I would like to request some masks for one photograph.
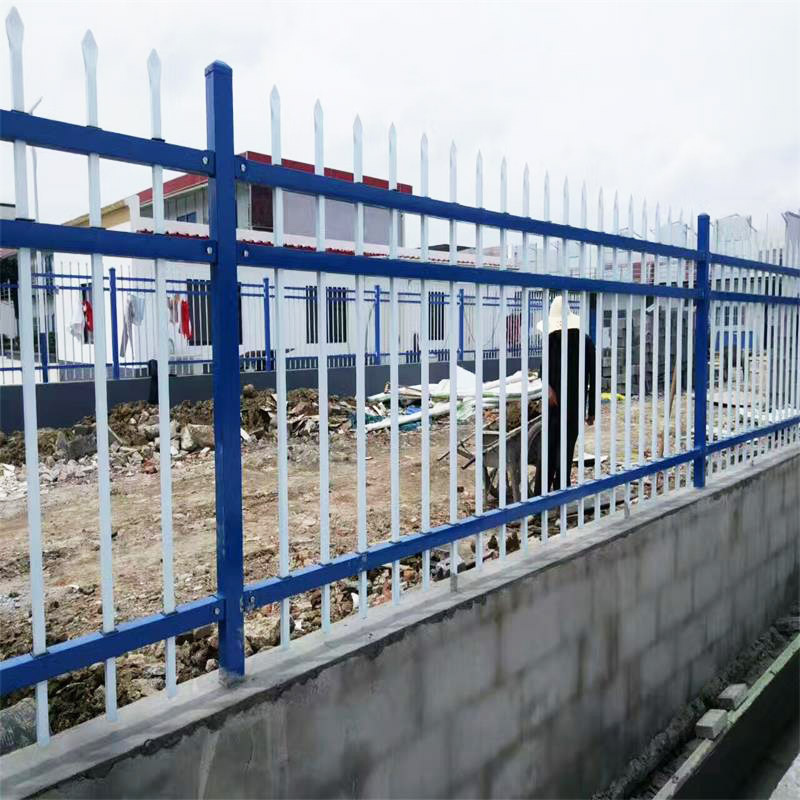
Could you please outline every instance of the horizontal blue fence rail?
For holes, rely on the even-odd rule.
[[[218,593],[164,614],[117,625],[112,632],[90,635],[49,647],[43,654],[22,656],[0,662],[1,695],[213,622],[219,623],[219,666],[227,681],[244,673],[243,617],[245,609],[270,604],[377,567],[692,462],[695,487],[704,487],[706,456],[799,425],[798,415],[708,444],[707,419],[709,315],[711,301],[797,305],[799,298],[711,291],[708,266],[715,264],[797,278],[800,270],[711,253],[708,215],[698,217],[698,248],[679,247],[446,202],[250,161],[233,154],[232,71],[217,61],[206,70],[208,150],[196,150],[5,111],[0,112],[0,137],[6,141],[21,140],[43,147],[143,164],[157,164],[210,176],[210,237],[197,239],[41,224],[25,220],[0,221],[2,246],[205,263],[211,264],[211,293],[214,298],[213,352]],[[289,574],[245,585],[243,568],[238,340],[223,314],[236,303],[236,264],[376,277],[396,277],[579,292],[633,295],[692,301],[696,309],[695,356],[694,444],[686,451],[576,486],[407,536]],[[426,216],[556,238],[607,248],[693,261],[698,272],[695,288],[496,270],[256,245],[236,241],[235,182],[239,180]]]

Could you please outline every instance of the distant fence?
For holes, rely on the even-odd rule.
[[[94,310],[91,274],[70,263],[50,272],[32,272],[34,296],[34,345],[36,382],[43,383],[93,379],[94,365],[94,334],[90,320]],[[121,273],[117,267],[109,267],[102,281],[108,322],[107,375],[111,379],[147,376],[150,362],[157,357],[157,336],[155,324],[155,278]],[[176,375],[211,374],[212,345],[209,279],[166,279],[167,306],[170,310],[169,329],[170,372]],[[354,330],[355,290],[347,287],[327,287],[327,340],[332,352],[327,357],[329,367],[355,366],[355,337],[365,337],[365,365],[387,363],[389,290],[377,285],[364,290],[364,301],[368,309],[364,331]],[[275,288],[267,277],[260,283],[238,281],[240,370],[244,371],[274,371],[275,362],[274,336]],[[288,370],[317,368],[316,285],[285,286],[287,332],[286,363]],[[481,345],[485,358],[498,358],[500,326],[509,327],[509,357],[518,357],[525,336],[521,329],[521,298],[509,296],[501,313],[499,296],[483,297],[482,306],[493,319]],[[400,341],[411,346],[400,350],[401,363],[420,363],[419,330],[421,292],[398,292],[400,311]],[[427,301],[427,315],[434,330],[429,355],[433,360],[447,361],[449,351],[445,321],[450,298],[446,291],[433,291]],[[0,385],[21,383],[22,375],[17,317],[6,335],[0,335]],[[475,353],[473,326],[475,296],[461,288],[457,295],[459,360],[471,359]],[[0,296],[11,310],[18,308],[18,283],[0,283]],[[527,339],[531,359],[541,355],[541,335],[530,328]],[[541,292],[529,294],[529,321],[542,314]],[[142,316],[130,320],[130,310],[141,302]],[[573,312],[580,307],[575,296],[569,300]]]
[[[165,640],[166,695],[176,693],[175,636],[211,623],[218,623],[220,676],[226,681],[238,680],[245,672],[244,614],[259,607],[279,603],[282,646],[290,646],[290,598],[320,588],[322,632],[330,627],[330,583],[357,575],[360,616],[368,615],[367,571],[391,564],[391,602],[402,604],[401,560],[422,554],[422,591],[429,589],[431,549],[448,547],[451,581],[457,585],[458,540],[474,536],[476,569],[481,569],[487,554],[487,534],[496,530],[500,561],[509,558],[508,525],[519,522],[520,551],[528,552],[533,530],[542,546],[552,534],[567,535],[567,506],[575,507],[578,528],[688,485],[700,488],[718,471],[750,462],[766,450],[798,445],[798,313],[800,306],[798,254],[790,247],[782,265],[712,251],[708,215],[697,217],[697,247],[649,240],[620,232],[616,202],[612,233],[605,233],[601,200],[596,228],[589,228],[584,193],[578,227],[570,225],[567,191],[562,223],[551,223],[547,187],[542,220],[530,216],[529,172],[524,172],[521,214],[508,213],[506,162],[500,169],[499,212],[484,208],[482,160],[477,161],[475,206],[457,203],[457,152],[451,148],[449,202],[429,198],[427,139],[420,144],[420,195],[397,192],[396,130],[389,130],[389,190],[363,184],[361,121],[354,125],[354,182],[324,175],[323,109],[315,107],[315,174],[282,167],[280,102],[276,91],[271,98],[272,164],[259,163],[234,155],[232,72],[219,61],[206,68],[208,147],[204,151],[163,142],[160,121],[160,62],[151,54],[152,140],[120,134],[98,128],[96,77],[97,49],[90,33],[84,38],[87,96],[87,127],[24,114],[21,20],[13,10],[8,21],[14,111],[0,110],[1,139],[14,142],[17,220],[0,222],[3,246],[19,248],[20,337],[25,421],[33,643],[32,653],[0,661],[0,694],[36,684],[38,741],[48,741],[47,680],[96,662],[104,662],[107,718],[116,718],[115,658],[145,645]],[[102,613],[102,631],[47,647],[38,467],[31,249],[92,254],[92,287],[103,292],[103,256],[154,260],[159,398],[163,613],[119,624],[115,616],[107,411],[106,304],[93,310]],[[421,520],[418,532],[401,530],[399,406],[400,281],[416,281],[423,299],[444,282],[452,300],[463,288],[476,298],[475,341],[484,342],[484,298],[521,296],[521,330],[531,330],[531,295],[541,293],[543,415],[538,438],[519,437],[520,485],[511,484],[502,468],[497,475],[497,507],[491,508],[483,486],[484,448],[489,441],[482,390],[474,391],[475,508],[465,516],[458,505],[458,303],[447,305],[449,385],[449,524],[431,527],[429,358],[421,358]],[[355,329],[365,330],[370,288],[377,278],[389,280],[387,311],[391,419],[389,475],[382,475],[390,505],[390,538],[368,547],[364,370],[368,343],[360,336],[355,340],[357,504],[357,552],[332,556],[329,503],[328,336],[318,336],[319,410],[319,564],[290,570],[287,391],[290,274],[314,273],[318,298],[345,275],[354,281]],[[216,467],[217,592],[186,605],[175,605],[168,377],[167,261],[210,266],[211,329]],[[244,583],[237,265],[263,269],[275,291],[272,334],[277,386],[278,574]],[[62,149],[88,157],[90,228],[82,229],[28,221],[25,145]],[[153,165],[154,235],[100,229],[99,158]],[[209,239],[164,236],[162,169],[196,172],[210,177]],[[236,240],[235,181],[271,187],[275,212],[274,243],[256,244]],[[282,191],[307,193],[316,197],[316,252],[284,247]],[[323,196],[355,204],[354,255],[326,250]],[[510,330],[502,325],[499,340],[497,463],[508,466],[513,439],[508,439],[506,369]],[[364,205],[388,208],[393,216],[388,258],[364,256]],[[483,232],[498,229],[503,249],[510,235],[522,240],[522,270],[488,269],[481,264]],[[399,212],[419,218],[421,249],[418,260],[397,258],[397,221]],[[713,347],[725,317],[752,344],[752,358],[742,360],[742,348],[727,348],[727,381]],[[639,336],[638,391],[633,391],[633,324],[616,324],[637,314],[643,331],[648,311],[642,297],[654,304],[651,347]],[[429,219],[446,219],[450,232],[449,265],[429,260]],[[604,419],[600,386],[603,348],[591,345],[606,335],[600,326],[609,310],[610,394]],[[549,261],[549,241],[576,242],[579,272],[570,275],[564,261]],[[649,256],[672,267],[663,282],[645,283],[632,267]],[[476,267],[457,265],[459,227],[476,232]],[[431,352],[433,333],[424,300],[419,320],[419,353]],[[528,403],[540,390],[521,381],[520,428],[529,429]],[[543,270],[531,272],[526,255],[533,240],[542,241]],[[529,455],[549,481],[532,493],[527,478]],[[671,392],[658,395],[659,380],[646,384],[646,373],[668,375]],[[316,331],[324,331],[331,322],[329,310],[317,303]],[[567,471],[567,438],[577,443],[577,469]],[[584,459],[590,423],[594,434],[593,464]],[[576,420],[567,411],[567,393],[578,398]],[[578,296],[578,313],[569,313],[569,293]],[[477,358],[475,382],[481,388],[483,359]],[[551,301],[561,299],[560,315],[550,317]],[[527,375],[529,352],[521,348],[522,373]],[[619,353],[627,354],[619,387]],[[576,359],[577,387],[567,376]],[[596,315],[590,316],[589,296],[596,296]],[[559,509],[558,522],[549,520],[549,509]],[[675,369],[687,354],[688,370]]]

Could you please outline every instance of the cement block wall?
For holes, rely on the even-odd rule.
[[[55,737],[47,751],[30,747],[0,761],[0,795],[8,797],[46,790],[47,797],[585,797],[605,786],[690,697],[745,645],[760,634],[798,593],[800,453],[797,449],[726,474],[703,492],[685,490],[649,505],[626,520],[620,515],[583,533],[486,566],[483,575],[463,574],[456,594],[439,585],[431,593],[409,592],[399,610],[379,606],[364,625],[354,620],[337,623],[327,638],[315,633],[297,641],[287,653],[276,649],[248,659],[246,681],[226,690],[210,674],[182,686],[177,701],[153,696],[121,710],[121,722],[111,727],[102,718]]]

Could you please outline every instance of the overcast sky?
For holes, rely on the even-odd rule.
[[[800,2],[560,3],[373,2],[369,3],[38,2],[19,0],[16,4],[25,24],[25,104],[44,96],[37,114],[81,124],[86,122],[81,37],[91,27],[99,46],[99,115],[102,128],[149,136],[147,56],[155,46],[163,63],[164,137],[170,142],[205,147],[204,66],[217,58],[229,63],[234,73],[235,137],[237,150],[269,151],[269,91],[277,83],[283,100],[284,156],[313,162],[313,104],[319,97],[325,112],[326,164],[343,169],[352,168],[352,120],[359,112],[365,128],[365,171],[380,176],[387,175],[387,129],[395,121],[399,135],[399,180],[419,185],[419,137],[425,130],[430,140],[431,194],[446,198],[450,140],[456,140],[459,156],[459,201],[473,204],[475,155],[484,152],[485,206],[498,207],[500,158],[509,158],[509,211],[520,211],[522,166],[528,162],[532,172],[532,214],[542,216],[542,174],[551,171],[553,218],[561,220],[563,177],[571,180],[571,222],[578,222],[580,183],[587,181],[592,226],[598,187],[605,187],[608,225],[611,196],[618,189],[626,210],[629,193],[635,197],[638,228],[640,200],[646,197],[652,215],[656,201],[677,211],[752,214],[759,230],[768,214],[776,227],[780,212],[800,205]],[[46,222],[62,222],[87,211],[85,157],[39,152],[40,217]],[[148,186],[148,169],[102,162],[104,205]],[[2,142],[0,201],[13,203],[12,146]],[[11,107],[8,68],[0,72],[0,106]]]

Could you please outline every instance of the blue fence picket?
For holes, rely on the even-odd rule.
[[[216,174],[209,179],[209,215],[210,235],[217,243],[216,256],[211,265],[211,298],[215,459],[217,568],[218,595],[225,599],[224,612],[219,623],[219,663],[222,679],[232,681],[244,675],[243,555],[242,482],[240,428],[240,382],[238,324],[231,324],[230,316],[238,307],[236,231],[236,209],[233,132],[232,75],[230,67],[222,62],[215,62],[206,71],[207,141],[216,158]]]

